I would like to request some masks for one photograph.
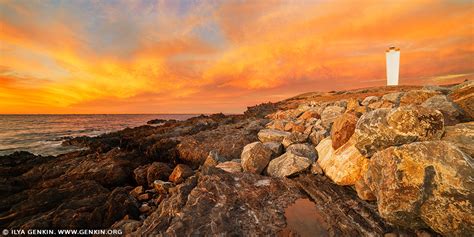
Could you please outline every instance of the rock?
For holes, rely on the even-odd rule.
[[[321,115],[322,125],[326,128],[330,128],[334,120],[338,117],[343,113],[344,113],[345,109],[344,107],[336,106],[327,106],[323,111]]]
[[[133,174],[134,172],[134,178],[137,184],[140,185],[145,186],[148,184],[147,179],[147,170],[149,166],[150,165],[142,165],[144,166],[140,166],[135,169],[134,168]]]
[[[432,109],[419,106],[404,106],[393,109],[380,109],[369,112],[361,117],[358,121],[356,126],[355,133],[357,141],[355,146],[365,157],[371,157],[375,152],[391,146],[396,146],[417,141],[435,140],[440,139],[444,131],[444,126],[443,115],[439,111]]]
[[[474,119],[474,81],[471,80],[460,84],[452,88],[452,92],[449,94],[449,98],[461,108],[465,113],[465,119],[463,120],[470,120]]]
[[[174,169],[170,176],[169,177],[169,181],[174,183],[177,184],[181,183],[187,178],[193,175],[194,173],[194,172],[189,166],[182,164],[178,164]]]
[[[147,204],[145,203],[144,205],[143,203],[141,207],[140,205],[139,211],[142,213],[149,213],[147,212],[151,211],[151,207]]]
[[[255,142],[245,146],[242,152],[241,157],[241,164],[244,171],[257,174],[260,174],[270,161],[272,155],[272,151],[266,146],[260,142]]]
[[[461,151],[451,143],[443,141],[427,141],[403,145],[399,147],[392,147],[376,153],[371,159],[364,179],[377,198],[378,209],[382,217],[395,224],[411,228],[419,228],[427,226],[443,235],[468,236],[474,232],[474,198],[474,174],[473,159]]]
[[[151,194],[145,193],[140,195],[136,198],[140,201],[145,201],[150,200],[151,196],[149,195]]]
[[[313,132],[309,135],[309,139],[314,146],[317,146],[320,142],[321,141],[328,136],[327,131],[325,130],[313,130]]]
[[[440,93],[436,91],[426,90],[412,90],[403,94],[400,99],[400,106],[413,105],[420,105],[424,102],[429,98],[440,94]]]
[[[372,191],[371,191],[369,186],[365,183],[365,181],[363,177],[361,177],[355,184],[355,189],[359,198],[363,200],[369,201],[373,201],[377,199],[376,198]]]
[[[379,97],[375,96],[369,96],[365,98],[361,103],[361,105],[366,106],[372,103],[379,101]]]
[[[263,129],[258,132],[258,139],[262,142],[279,142],[281,143],[285,137],[290,135],[292,133],[277,130],[269,129]]]
[[[286,152],[286,153],[270,161],[267,168],[267,172],[270,176],[277,177],[287,177],[301,172],[307,169],[312,163],[310,159],[306,157],[300,156],[291,152]]]
[[[383,101],[387,101],[392,103],[396,106],[398,106],[400,103],[400,99],[403,95],[405,93],[401,92],[395,92],[393,93],[385,94],[382,98]]]
[[[300,115],[298,119],[303,120],[307,120],[311,118],[313,118],[320,119],[321,117],[319,113],[317,111],[313,110],[310,110],[306,111],[302,114]]]
[[[266,127],[266,128],[278,130],[283,131],[285,130],[285,127],[287,123],[287,121],[279,119],[275,120],[274,120],[269,123]]]
[[[367,112],[365,106],[361,106],[358,99],[352,98],[348,100],[347,106],[346,113],[353,113],[358,116],[360,117],[363,114]]]
[[[282,144],[278,142],[265,142],[264,145],[272,151],[272,157],[276,157],[281,155],[282,153],[283,155],[284,148]]]
[[[306,129],[304,125],[302,124],[297,124],[293,126],[291,131],[294,133],[304,133],[305,129]]]
[[[142,223],[140,221],[128,219],[123,219],[113,224],[110,228],[111,229],[115,229],[115,230],[119,229],[123,232],[120,234],[125,235],[129,235],[134,231],[135,231],[140,227]]]
[[[151,187],[154,181],[157,180],[167,180],[170,175],[172,171],[172,170],[167,164],[160,162],[153,162],[147,169],[147,184]]]
[[[308,135],[303,134],[305,133],[293,132],[295,133],[291,133],[288,137],[287,135],[283,140],[282,143],[285,148],[293,144],[298,143],[304,143],[307,141],[308,137]]]
[[[315,150],[314,146],[307,144],[293,144],[288,147],[287,147],[286,151],[297,155],[300,156],[308,158],[312,161],[314,162],[316,160],[317,156],[316,150]]]
[[[447,96],[443,95],[436,95],[423,102],[421,106],[425,107],[439,110],[443,114],[444,118],[444,120],[445,125],[453,125],[459,123],[459,118],[461,117],[462,113],[456,108],[455,104],[448,100]]]
[[[445,95],[449,94],[451,91],[451,89],[446,87],[434,85],[425,85],[427,86],[423,86],[423,90],[430,90],[439,92]]]
[[[156,180],[155,182],[154,180],[153,186],[156,191],[161,194],[167,194],[169,190],[169,189],[173,187],[173,183],[169,182],[162,181],[160,180]]]
[[[331,129],[331,133],[332,145],[335,150],[347,142],[353,134],[357,123],[358,118],[355,115],[346,113],[339,117],[335,120]]]
[[[209,166],[213,167],[221,163],[227,161],[224,158],[219,156],[217,151],[211,150],[213,151],[210,151],[208,156],[205,161],[203,165],[205,166]]]
[[[311,173],[314,174],[318,174],[323,175],[324,173],[322,169],[317,162],[314,162],[311,166]]]
[[[318,153],[318,158],[317,162],[323,170],[326,176],[330,178],[334,182],[339,185],[354,185],[363,175],[367,169],[368,159],[363,156],[355,147],[355,139],[353,136],[347,143],[335,150],[333,148],[331,139],[327,138],[320,142],[316,148]]]
[[[139,186],[135,187],[131,192],[130,190],[130,195],[131,195],[136,198],[138,198],[138,196],[140,196],[143,192],[144,194],[144,190],[143,186]]]
[[[474,157],[474,122],[469,122],[467,123],[461,123],[454,126],[449,126],[445,127],[445,132],[441,140],[452,142],[460,149],[465,153],[471,155],[469,156]]]
[[[383,100],[379,100],[379,101],[372,103],[366,106],[369,110],[373,110],[381,108],[392,108],[396,105],[391,102]]]
[[[226,161],[228,162],[224,162],[217,165],[216,168],[218,168],[230,173],[235,173],[242,172],[242,167],[240,162],[232,161]]]

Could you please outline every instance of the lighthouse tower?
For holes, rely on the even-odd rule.
[[[392,46],[387,50],[386,51],[386,65],[387,81],[387,85],[389,86],[394,85],[398,85],[399,83],[399,73],[400,53],[400,49]]]

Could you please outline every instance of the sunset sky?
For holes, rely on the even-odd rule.
[[[229,1],[142,1],[82,0],[66,1],[0,0],[0,113],[241,113],[249,106],[263,102],[280,100],[309,91],[325,91],[385,85],[385,51],[391,44],[401,48],[400,84],[446,84],[474,78],[474,2],[470,0],[432,1],[380,1],[321,1],[315,0],[275,1],[271,0]]]

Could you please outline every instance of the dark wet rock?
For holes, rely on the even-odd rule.
[[[444,131],[444,119],[442,113],[436,110],[419,106],[404,106],[394,109],[378,109],[370,112],[364,115],[358,120],[355,131],[357,141],[355,145],[364,156],[369,157],[373,155],[376,151],[382,150],[388,147],[405,144],[417,141],[436,140],[440,139]]]
[[[131,195],[136,198],[145,192],[145,188],[144,190],[143,186],[139,186],[135,187],[131,192],[130,190],[130,195]]]
[[[165,119],[155,119],[147,121],[147,124],[161,124],[167,122],[167,120]]]
[[[473,158],[461,151],[452,143],[441,141],[427,141],[403,145],[399,147],[392,147],[376,153],[370,160],[367,172],[364,179],[377,198],[378,209],[381,216],[385,218],[390,222],[408,228],[420,228],[428,226],[440,233],[446,235],[468,236],[474,232],[474,219],[472,215],[474,211],[474,175]]]
[[[137,235],[166,235],[185,236],[196,235],[213,236],[218,235],[235,236],[258,235],[274,235],[285,227],[284,208],[302,196],[298,188],[291,184],[282,180],[248,173],[229,173],[213,168],[206,168],[199,175],[191,178],[173,190],[170,197],[162,202],[156,211],[150,214],[141,227],[132,234]]]
[[[194,171],[188,166],[184,164],[178,164],[173,170],[170,176],[169,177],[169,181],[174,183],[177,184],[184,182],[185,179],[193,175],[194,173]]]

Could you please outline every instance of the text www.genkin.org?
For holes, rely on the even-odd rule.
[[[122,235],[122,229],[5,229],[0,233],[4,236],[10,236],[21,235],[77,235]]]

